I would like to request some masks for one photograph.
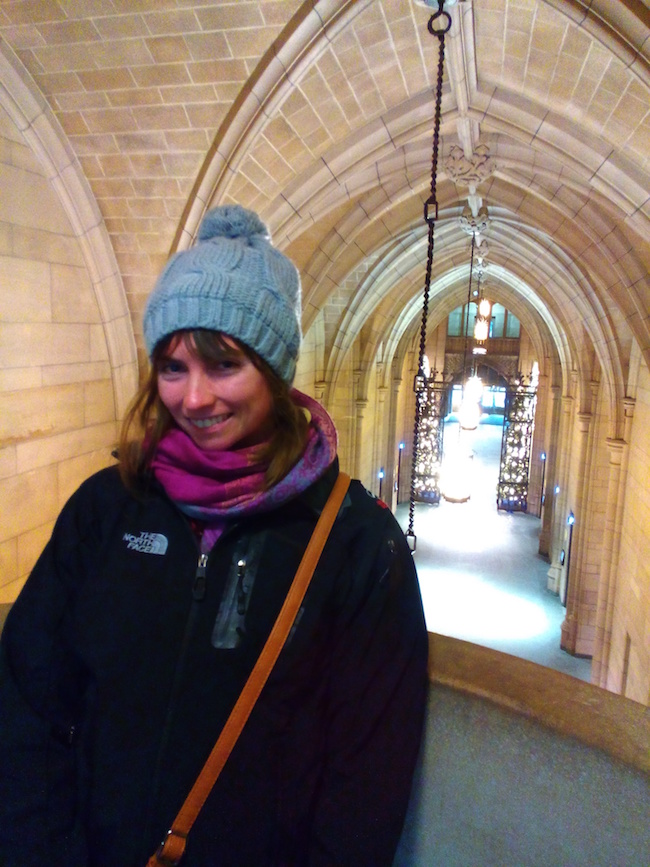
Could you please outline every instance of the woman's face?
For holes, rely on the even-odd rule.
[[[157,368],[157,384],[159,397],[178,426],[189,435],[198,447],[207,450],[227,450],[239,446],[257,445],[269,438],[273,428],[273,401],[269,386],[263,375],[243,351],[226,334],[221,337],[231,351],[218,361],[203,361],[180,335],[174,335]]]

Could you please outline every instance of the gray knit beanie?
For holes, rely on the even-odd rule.
[[[143,323],[145,341],[150,356],[161,339],[178,330],[199,328],[219,331],[238,339],[254,350],[287,384],[293,382],[301,339],[301,304],[300,281],[296,267],[286,256],[272,246],[267,228],[256,214],[238,205],[225,205],[208,211],[200,226],[197,243],[187,250],[176,253],[165,266],[147,302]]]

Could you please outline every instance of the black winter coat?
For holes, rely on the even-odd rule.
[[[83,484],[62,511],[53,534],[9,616],[3,632],[0,677],[0,866],[14,867],[143,867],[165,834],[210,751],[268,635],[336,475],[336,467],[301,496],[264,515],[246,517],[223,534],[200,569],[198,542],[188,523],[158,486],[138,499],[125,490],[115,467],[98,473]],[[420,739],[426,688],[427,639],[415,569],[403,535],[390,511],[353,481],[314,576],[293,631],[226,766],[190,834],[183,867],[345,867],[390,865],[399,839]]]

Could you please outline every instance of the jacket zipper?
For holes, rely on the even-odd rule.
[[[163,759],[169,739],[172,714],[176,706],[182,680],[182,675],[198,611],[198,604],[204,600],[206,593],[206,575],[208,559],[208,554],[200,552],[192,585],[192,604],[186,622],[177,659],[159,745],[158,754],[152,780],[151,790],[152,796],[149,817],[145,825],[145,833],[143,839],[148,840],[154,817],[154,810],[162,777]]]
[[[244,581],[246,569],[246,560],[240,559],[237,564],[237,613],[243,616],[246,612],[247,590],[244,584]]]
[[[206,571],[208,559],[208,555],[205,553],[200,553],[192,589],[192,596],[195,601],[201,601],[205,598],[206,588]]]

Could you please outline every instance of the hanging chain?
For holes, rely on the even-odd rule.
[[[476,233],[472,231],[471,245],[470,268],[466,312],[464,349],[462,373],[463,379],[463,389],[464,391],[467,379],[467,370],[470,338],[469,335],[469,324],[473,270],[474,264],[475,242]]]
[[[439,39],[439,50],[434,120],[432,167],[430,195],[424,205],[424,218],[428,225],[428,250],[420,335],[418,369],[414,382],[415,400],[415,415],[413,437],[408,529],[406,535],[411,551],[416,549],[416,537],[414,531],[415,482],[415,471],[419,456],[419,432],[426,379],[424,372],[428,310],[434,247],[434,229],[438,214],[438,203],[436,197],[437,173],[444,61],[444,38],[451,26],[451,16],[443,10],[444,0],[438,0],[438,12],[433,14],[428,23],[428,31]],[[443,17],[447,20],[442,27],[435,27],[433,22]]]

